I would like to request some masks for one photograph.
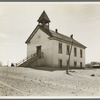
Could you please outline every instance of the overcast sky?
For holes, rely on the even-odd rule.
[[[72,34],[74,35],[74,39],[75,39],[86,46],[86,63],[88,63],[92,61],[100,61],[100,3],[60,3],[49,3],[51,2],[45,3],[25,2],[0,2],[0,61],[2,61],[3,65],[7,65],[7,60],[10,66],[10,63],[16,63],[25,58],[27,54],[26,55],[27,50],[25,42],[36,26],[38,24],[37,21],[44,9],[51,21],[50,26],[51,29],[53,30],[58,29],[58,31],[62,34],[69,36]]]

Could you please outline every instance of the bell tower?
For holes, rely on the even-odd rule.
[[[45,11],[43,11],[41,15],[38,20],[37,20],[39,25],[43,26],[44,28],[49,29],[49,26],[50,20],[47,15]]]

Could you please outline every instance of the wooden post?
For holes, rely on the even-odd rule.
[[[71,48],[69,54],[69,58],[67,64],[66,74],[69,74],[68,70],[69,72],[70,62],[70,58],[72,49],[73,43],[73,33],[71,36],[72,41],[71,46]]]

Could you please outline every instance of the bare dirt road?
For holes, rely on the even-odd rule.
[[[77,97],[100,97],[100,69],[91,69],[75,70],[71,70],[70,73],[72,75],[67,75],[65,71],[49,71],[37,70],[29,68],[13,67],[0,67],[0,96],[36,96],[48,96],[52,97],[59,96],[70,97],[68,96]],[[94,76],[90,76],[93,74],[94,74]]]

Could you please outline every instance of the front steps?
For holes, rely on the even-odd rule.
[[[38,54],[36,53],[31,55],[31,56],[24,59],[18,63],[17,64],[18,67],[31,67],[32,63],[34,66],[34,63],[38,60],[43,58],[43,52],[42,52]]]

